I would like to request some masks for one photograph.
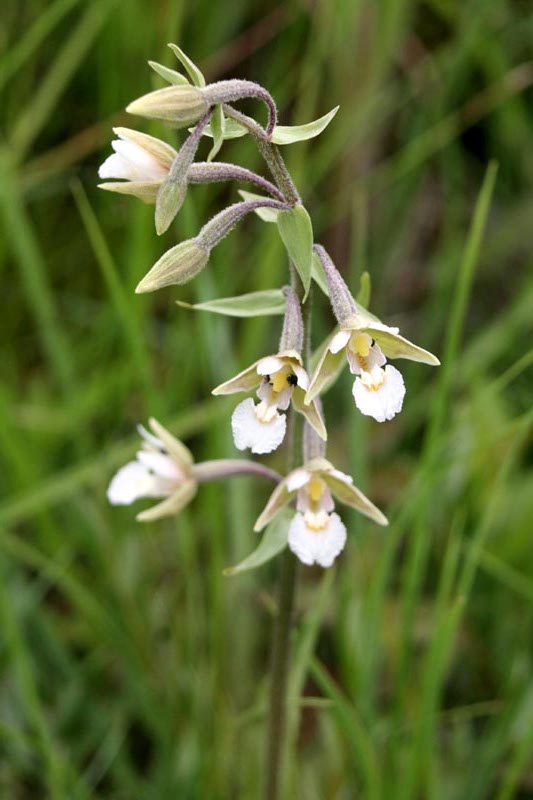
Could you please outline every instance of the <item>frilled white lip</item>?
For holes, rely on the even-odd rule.
[[[330,567],[345,545],[347,537],[346,527],[336,512],[325,515],[325,524],[320,529],[314,529],[307,524],[304,514],[297,513],[290,524],[288,536],[288,545],[302,563],[310,566],[316,563],[325,568]]]
[[[352,390],[356,406],[364,415],[373,417],[378,423],[390,420],[401,411],[406,390],[403,378],[400,372],[393,365],[387,364],[384,369],[382,383],[376,388],[369,387],[363,380],[370,374],[366,373],[361,377],[356,377]]]
[[[274,412],[268,421],[261,421],[256,414],[256,407],[252,398],[247,398],[236,407],[232,416],[232,429],[235,446],[240,450],[250,448],[253,453],[260,454],[270,453],[280,445],[285,435],[286,429],[286,415]]]
[[[99,177],[105,179],[121,179],[133,181],[163,181],[168,173],[168,166],[163,165],[155,156],[136,143],[127,139],[117,139],[111,143],[114,153],[103,162],[98,171]]]
[[[161,453],[142,451],[138,451],[137,460],[128,463],[117,472],[110,483],[107,494],[109,501],[115,505],[128,505],[141,498],[159,498],[169,496],[183,479],[183,473],[170,457]]]

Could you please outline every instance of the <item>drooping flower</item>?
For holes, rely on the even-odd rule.
[[[299,301],[295,292],[289,287],[285,287],[284,292],[287,299],[287,305],[279,352],[260,359],[233,378],[215,388],[213,394],[222,395],[256,390],[260,401],[257,405],[252,398],[246,399],[237,406],[232,415],[232,428],[235,445],[240,451],[250,447],[253,453],[262,454],[272,452],[282,443],[286,430],[286,415],[280,412],[286,411],[292,402],[295,409],[303,415],[322,439],[326,439],[327,435],[323,419],[316,402],[305,405],[305,394],[309,386],[309,379],[300,353],[303,339],[303,326]]]
[[[99,177],[105,179],[120,179],[116,181],[100,184],[100,188],[124,194],[133,195],[148,203],[155,203],[160,186],[168,176],[172,164],[177,154],[176,150],[168,144],[154,137],[128,128],[119,127],[113,129],[118,138],[111,143],[114,153],[103,162],[98,171]]]
[[[387,359],[404,358],[436,366],[440,364],[439,360],[430,352],[414,344],[400,335],[398,327],[389,327],[357,303],[351,295],[344,281],[322,247],[316,246],[315,250],[321,258],[328,283],[333,309],[341,328],[334,331],[326,342],[311,381],[306,397],[307,404],[329,383],[339,370],[345,357],[352,373],[356,376],[353,386],[353,394],[356,406],[365,415],[371,416],[379,422],[392,419],[402,408],[405,391],[403,377],[397,368],[387,363]]]
[[[138,426],[138,430],[143,440],[143,448],[137,452],[136,460],[128,463],[117,472],[110,483],[107,494],[109,501],[114,505],[128,505],[141,498],[163,498],[162,502],[138,514],[136,518],[140,521],[149,521],[176,514],[193,499],[197,490],[197,480],[192,476],[193,458],[188,448],[172,435],[154,419],[150,419],[149,423],[153,433],[148,432],[143,426]]]
[[[388,525],[387,519],[377,507],[354,485],[351,477],[338,470],[324,458],[313,458],[302,467],[293,471],[276,487],[254,527],[255,531],[261,531],[279,511],[296,497],[296,513],[290,525],[288,535],[288,546],[303,563],[309,565],[316,563],[324,567],[329,567],[344,547],[347,535],[345,526],[336,512],[333,497],[356,510],[381,525]]]

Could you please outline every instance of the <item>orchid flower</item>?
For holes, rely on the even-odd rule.
[[[127,128],[119,127],[113,129],[118,138],[111,143],[114,153],[103,162],[98,171],[99,177],[105,179],[119,179],[121,180],[100,184],[100,188],[124,194],[133,195],[148,203],[155,203],[160,186],[167,177],[177,152],[173,147],[155,137]]]
[[[335,509],[333,497],[353,508],[380,525],[388,525],[386,517],[354,484],[350,476],[338,470],[325,457],[310,459],[305,465],[290,472],[275,489],[254,526],[254,530],[261,531],[275,516],[280,510],[296,498],[296,513],[290,524],[288,535],[288,546],[303,563],[309,565],[316,563],[323,567],[329,567],[345,546],[347,536],[346,529]]]
[[[278,353],[261,358],[236,376],[215,388],[213,394],[222,395],[255,390],[260,401],[257,405],[252,398],[246,399],[235,408],[232,417],[232,431],[236,447],[241,450],[248,448],[254,453],[260,454],[272,452],[282,443],[286,431],[286,415],[280,412],[286,411],[292,402],[295,409],[303,415],[322,439],[327,439],[327,433],[317,402],[305,403],[305,394],[309,387],[309,377],[304,367],[301,354],[303,335],[303,326],[299,301],[295,291],[286,286],[284,292],[287,299],[287,308]]]
[[[315,250],[321,259],[328,283],[333,310],[340,325],[327,340],[310,383],[306,396],[306,403],[310,403],[329,382],[338,371],[345,356],[351,372],[356,376],[352,390],[356,406],[365,415],[371,416],[379,422],[391,419],[401,410],[406,389],[402,375],[397,368],[387,363],[387,359],[404,358],[436,366],[441,362],[432,353],[414,344],[399,334],[399,328],[387,326],[361,306],[353,299],[344,281],[322,247],[316,246]]]

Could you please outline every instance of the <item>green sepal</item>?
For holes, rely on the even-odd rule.
[[[194,85],[200,88],[202,88],[206,86],[205,78],[200,70],[188,56],[175,44],[169,43],[168,45],[188,73]]]
[[[167,82],[174,85],[182,85],[190,83],[185,76],[178,72],[156,62],[152,61],[148,61],[149,66]]]
[[[286,299],[281,289],[273,289],[271,290],[259,291],[232,297],[216,299],[196,304],[191,304],[181,301],[176,301],[179,306],[193,310],[205,311],[229,316],[241,318],[284,314],[286,305]]]
[[[310,217],[303,205],[297,204],[291,210],[278,212],[277,223],[281,238],[284,243],[289,256],[293,262],[303,284],[306,298],[310,287],[312,263],[313,232]]]
[[[238,564],[232,567],[226,568],[223,572],[224,575],[231,576],[257,568],[271,560],[283,551],[287,546],[289,526],[294,516],[294,510],[284,509],[277,514],[267,527],[256,549],[246,558]]]

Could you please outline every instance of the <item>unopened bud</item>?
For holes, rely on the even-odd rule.
[[[178,285],[185,284],[196,276],[208,263],[209,255],[209,250],[195,239],[190,239],[177,245],[169,250],[161,257],[137,286],[136,293],[150,292],[171,285]]]
[[[163,120],[179,127],[190,125],[196,122],[207,112],[209,105],[201,89],[191,85],[175,85],[151,92],[135,100],[127,106],[126,111],[132,114],[136,114],[147,118]]]
[[[155,215],[155,225],[157,234],[160,235],[166,231],[179,211],[183,203],[187,193],[187,180],[178,182],[168,181],[162,184],[157,195]]]

